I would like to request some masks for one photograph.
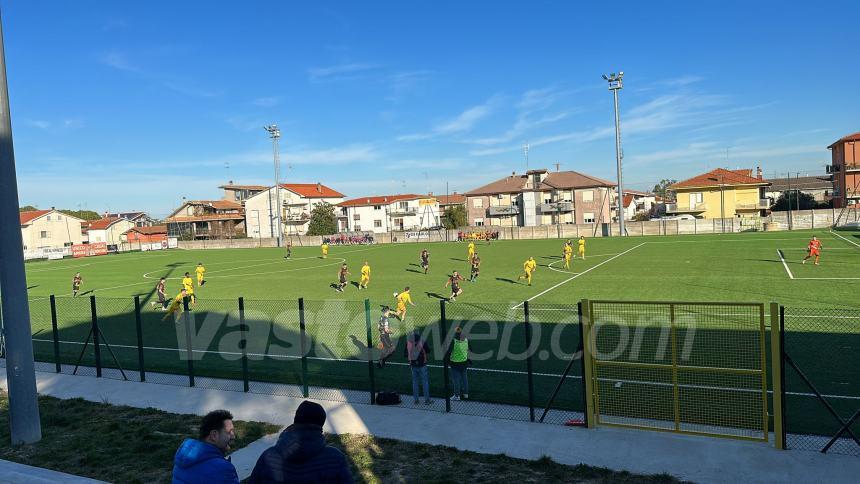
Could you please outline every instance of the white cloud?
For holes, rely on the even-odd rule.
[[[436,125],[430,132],[402,135],[397,137],[397,141],[413,141],[433,138],[439,136],[456,134],[466,132],[472,129],[477,122],[489,115],[493,111],[494,105],[497,101],[497,97],[493,97],[483,104],[474,106],[467,109],[462,112],[454,118]]]
[[[253,100],[250,104],[261,107],[273,107],[281,103],[282,99],[276,96],[271,96],[269,97],[261,97]]]
[[[38,120],[24,119],[22,123],[26,126],[41,129],[47,129],[51,127],[51,123],[47,121],[43,120]]]
[[[369,63],[345,63],[336,65],[323,67],[312,67],[307,70],[309,77],[311,81],[316,81],[337,80],[349,75],[353,75],[358,73],[375,69],[379,67],[378,65]]]

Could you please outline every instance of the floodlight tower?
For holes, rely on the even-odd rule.
[[[282,246],[282,239],[283,235],[282,224],[282,209],[280,191],[280,172],[279,145],[280,131],[277,125],[264,126],[264,129],[269,133],[273,146],[274,170],[275,189],[277,208],[277,221],[276,226],[277,234],[276,239],[278,248]]]
[[[626,234],[623,211],[622,165],[623,154],[621,144],[620,117],[618,105],[618,90],[623,88],[622,82],[623,74],[623,70],[617,74],[613,73],[601,76],[609,83],[609,90],[613,91],[614,103],[615,126],[616,138],[617,183],[617,209],[620,235],[623,236]]]

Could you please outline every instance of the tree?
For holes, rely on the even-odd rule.
[[[447,229],[456,229],[467,225],[467,213],[464,205],[457,204],[447,207],[441,218],[443,226]]]
[[[663,179],[654,186],[653,192],[665,200],[669,199],[670,195],[668,191],[668,187],[673,184],[678,182],[674,179]]]
[[[20,207],[19,208],[19,212],[31,211],[35,211],[39,209],[38,208],[33,206],[27,205],[26,206]]]
[[[826,202],[821,204],[815,201],[813,196],[809,194],[795,190],[782,192],[770,209],[773,211],[778,211],[799,210],[807,210],[817,208],[824,208],[829,206]]]
[[[311,212],[307,235],[331,235],[337,233],[337,217],[335,213],[335,207],[327,202],[322,202],[315,205]]]
[[[73,210],[61,209],[60,212],[65,214],[79,218],[85,220],[98,220],[103,217],[96,212],[89,210],[79,210],[75,211]]]

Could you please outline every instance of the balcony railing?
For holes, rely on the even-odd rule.
[[[770,199],[761,199],[756,203],[738,203],[735,205],[736,209],[741,210],[766,210],[770,208]]]
[[[705,203],[698,203],[693,206],[680,206],[676,203],[666,203],[666,213],[698,213],[705,212],[707,208]]]
[[[417,214],[417,208],[395,208],[390,210],[390,215],[395,216],[413,216]]]
[[[549,203],[539,204],[539,212],[544,213],[552,214],[562,212],[570,212],[574,210],[573,202],[553,202]]]
[[[860,163],[847,163],[844,165],[844,169],[846,173],[849,172],[853,172],[860,171]]]
[[[498,206],[492,206],[487,209],[487,216],[502,216],[515,215],[520,213],[518,206],[514,205],[502,205]]]
[[[310,216],[305,213],[300,214],[290,214],[285,216],[283,220],[287,223],[303,223],[309,220]]]

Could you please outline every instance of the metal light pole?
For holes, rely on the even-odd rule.
[[[270,125],[263,128],[269,133],[273,146],[274,170],[275,188],[277,208],[277,221],[276,225],[277,233],[276,239],[278,248],[282,246],[282,239],[283,235],[282,224],[282,209],[280,191],[280,172],[279,145],[280,131],[277,125]]]
[[[622,164],[622,156],[623,158],[621,143],[620,118],[618,103],[618,90],[623,88],[622,80],[623,78],[623,70],[617,74],[613,73],[601,76],[609,83],[609,89],[613,92],[615,121],[616,143],[617,179],[618,183],[617,192],[617,209],[620,235],[625,237],[626,233],[623,212]]]
[[[523,149],[526,166],[526,170],[528,173],[529,167],[529,151],[530,147],[528,143],[523,144]]]
[[[20,224],[18,209],[19,205],[6,71],[2,26],[0,21],[0,227],[4,228],[0,233],[0,293],[2,297],[0,312],[3,316],[0,320],[5,342],[11,444],[34,443],[41,439],[40,416],[38,407],[29,309],[21,232],[17,228]]]
[[[720,190],[721,210],[721,233],[724,233],[724,228],[725,230],[724,223],[725,216],[724,205],[724,176],[720,174],[719,180],[718,178],[710,177],[707,179],[710,180],[715,181],[719,183]]]

